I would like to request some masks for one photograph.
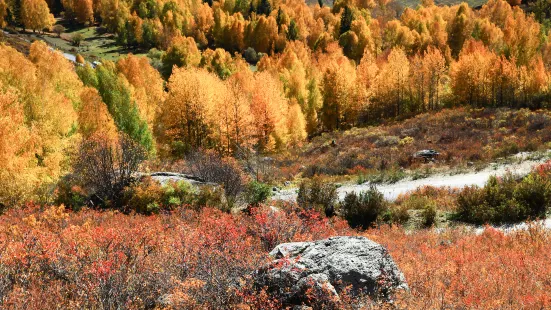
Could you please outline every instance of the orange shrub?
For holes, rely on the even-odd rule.
[[[116,211],[67,211],[62,207],[27,207],[8,210],[0,219],[0,309],[15,309],[25,305],[25,309],[76,308],[114,308],[137,309],[158,307],[193,308],[279,309],[279,303],[264,292],[255,291],[251,284],[251,272],[268,261],[267,251],[280,242],[313,240],[339,235],[361,234],[385,246],[405,275],[411,291],[400,295],[392,306],[398,309],[491,309],[550,308],[551,301],[551,232],[533,224],[528,230],[509,234],[490,229],[478,236],[459,228],[438,233],[428,230],[406,233],[401,228],[385,226],[363,232],[354,232],[341,220],[324,218],[315,212],[294,212],[289,208],[279,211],[268,208],[253,209],[251,216],[227,214],[208,207],[199,212],[184,208],[172,213],[148,216],[123,214]],[[351,308],[346,302],[348,298],[343,296],[342,308]],[[390,305],[376,305],[386,309]]]

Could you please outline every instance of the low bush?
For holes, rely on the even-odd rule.
[[[79,47],[84,39],[85,39],[83,35],[79,33],[77,33],[73,35],[72,34],[71,41],[74,46]]]
[[[457,201],[458,210],[456,214],[456,218],[462,221],[479,224],[488,223],[500,224],[505,223],[509,223],[544,217],[551,204],[551,182],[546,174],[540,174],[534,172],[518,181],[512,174],[508,174],[502,178],[491,177],[482,189],[474,186],[468,187],[458,194]]]
[[[243,190],[246,182],[246,177],[241,167],[238,163],[236,159],[229,157],[222,157],[212,150],[202,151],[200,150],[193,153],[188,157],[192,174],[204,180],[204,181],[216,183],[222,186],[228,206],[232,207]]]
[[[224,194],[223,189],[219,187],[206,185],[199,188],[195,188],[186,181],[170,182],[163,186],[149,177],[145,177],[139,182],[126,188],[124,192],[124,210],[127,212],[135,212],[148,215],[162,211],[173,211],[182,205],[198,211],[205,207],[210,207],[218,209],[225,212],[229,212],[230,208],[227,203]]]
[[[10,209],[0,217],[0,299],[0,309],[104,309],[246,309],[280,309],[265,306],[269,298],[254,291],[250,279],[253,272],[268,261],[267,252],[281,242],[313,240],[351,233],[344,221],[337,219],[329,220],[319,216],[316,212],[299,214],[282,212],[274,213],[268,209],[258,210],[253,217],[239,214],[227,214],[208,207],[198,211],[182,208],[170,214],[128,215],[115,211],[104,211],[85,209],[79,212],[73,212],[61,206],[28,206]]]
[[[58,205],[63,205],[73,210],[77,211],[86,205],[87,199],[87,195],[80,186],[76,185],[76,181],[72,175],[68,175],[58,181],[54,194],[54,203]]]
[[[424,206],[422,213],[422,222],[425,227],[429,227],[433,226],[436,222],[437,210],[436,206],[434,203],[430,203]]]
[[[196,189],[189,183],[184,181],[179,181],[177,182],[170,182],[163,186],[163,193],[161,202],[165,208],[172,210],[177,207],[186,204],[193,205],[197,203],[198,196],[200,192],[198,193]]]
[[[245,194],[246,202],[250,205],[257,206],[267,201],[267,199],[271,196],[272,192],[271,188],[269,185],[256,181],[251,181],[247,186]]]
[[[130,137],[122,133],[118,139],[114,141],[102,136],[95,136],[85,140],[81,144],[76,159],[73,164],[73,170],[75,178],[74,184],[80,186],[87,197],[90,197],[90,206],[106,208],[121,209],[124,207],[124,191],[136,181],[135,176],[139,169],[141,164],[147,157],[147,151]]]
[[[124,203],[126,211],[133,211],[144,214],[158,213],[161,208],[160,203],[164,194],[162,189],[158,182],[155,181],[149,177],[146,177],[140,182],[127,187],[124,191]]]
[[[162,210],[171,211],[182,205],[191,205],[195,206],[198,199],[198,194],[194,188],[188,183],[184,181],[174,182],[170,182],[166,185],[162,186],[156,181],[149,177],[145,177],[141,181],[126,188],[124,192],[125,202],[125,211],[132,211],[143,214],[148,214],[157,213]]]
[[[372,184],[368,190],[357,194],[355,192],[351,192],[346,195],[344,201],[342,202],[340,210],[343,218],[347,220],[350,226],[355,228],[359,227],[365,229],[375,222],[388,208],[387,203],[382,193]]]
[[[386,212],[383,213],[382,218],[385,222],[390,223],[398,224],[402,225],[406,223],[410,218],[410,213],[409,215],[408,209],[406,205],[394,204],[390,206],[389,207]]]
[[[224,191],[222,188],[214,186],[204,186],[200,188],[200,189],[195,198],[193,205],[195,209],[201,209],[204,207],[209,207],[216,208],[222,211],[229,213],[231,210],[231,206],[227,202],[225,198]]]
[[[313,209],[324,213],[328,216],[332,216],[335,212],[335,208],[338,198],[335,184],[325,183],[318,176],[310,180],[304,181],[300,184],[297,198],[297,202],[301,208],[308,210]]]

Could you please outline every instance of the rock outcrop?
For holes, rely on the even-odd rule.
[[[269,253],[275,259],[270,265],[260,269],[256,273],[256,286],[267,288],[268,292],[279,297],[286,305],[309,305],[311,300],[306,294],[317,294],[332,302],[338,302],[340,294],[345,290],[351,295],[366,294],[375,299],[389,299],[393,291],[401,289],[408,289],[405,278],[384,247],[364,237],[333,237],[328,239],[311,242],[301,242],[280,244]]]
[[[154,180],[158,181],[161,185],[165,185],[169,182],[176,182],[183,181],[195,186],[212,185],[217,185],[214,183],[209,183],[197,177],[185,174],[170,172],[154,172],[149,174],[144,174],[144,176],[150,176]]]

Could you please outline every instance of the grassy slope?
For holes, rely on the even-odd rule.
[[[22,52],[27,53],[31,42],[35,40],[40,40],[44,41],[54,48],[73,55],[80,54],[85,57],[88,61],[101,60],[109,60],[113,61],[130,53],[137,55],[145,55],[146,51],[134,49],[127,49],[118,45],[113,34],[106,33],[99,27],[72,27],[58,20],[58,23],[66,27],[66,31],[59,37],[53,33],[45,33],[41,35],[30,32],[21,32],[11,35],[4,35],[3,42],[14,47]],[[77,34],[81,34],[84,38],[79,48],[72,44],[71,37]]]
[[[486,164],[522,151],[534,151],[547,149],[551,140],[551,113],[544,111],[512,110],[502,109],[470,110],[462,109],[444,110],[437,113],[425,114],[403,121],[392,124],[363,128],[355,128],[342,132],[327,133],[315,138],[298,152],[287,157],[286,161],[282,161],[281,168],[284,177],[289,178],[300,175],[310,177],[314,174],[321,174],[339,176],[373,175],[406,169],[420,171],[457,169]],[[435,149],[441,153],[438,162],[428,165],[412,159],[412,154],[421,149]]]
[[[144,54],[144,51],[132,49],[127,49],[118,45],[115,40],[114,35],[102,32],[102,28],[93,26],[95,27],[90,27],[68,28],[66,32],[62,34],[60,38],[54,35],[46,35],[41,38],[50,45],[65,52],[82,55],[89,60],[97,60],[102,59],[111,60],[115,60],[129,53],[138,54]],[[84,39],[80,47],[76,47],[71,44],[71,37],[78,33],[83,35]]]

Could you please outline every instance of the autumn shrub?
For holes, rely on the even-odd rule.
[[[378,191],[374,185],[371,185],[369,189],[358,194],[354,192],[347,193],[340,207],[341,216],[348,221],[351,227],[357,227],[365,229],[375,222],[386,210],[387,212],[388,205],[382,193]]]
[[[79,210],[87,204],[87,195],[81,187],[77,185],[77,181],[75,180],[74,175],[65,175],[57,184],[54,194],[54,203],[61,205],[61,204],[73,210]]]
[[[329,216],[334,214],[338,198],[336,186],[334,184],[323,182],[322,178],[316,176],[315,178],[301,182],[297,197],[297,202],[300,207],[306,210],[314,209]]]
[[[383,220],[388,223],[399,224],[403,225],[404,224],[410,219],[410,214],[409,214],[407,205],[403,204],[390,204],[387,210],[387,211],[382,214],[382,220]]]
[[[410,195],[407,200],[401,201],[401,205],[402,203],[407,209],[412,210],[422,210],[428,205],[432,203],[432,199],[426,196],[422,195]]]
[[[499,158],[504,157],[518,153],[520,151],[520,147],[519,146],[516,142],[512,141],[504,141],[504,142],[501,146],[494,150],[494,154],[493,157],[495,158]]]
[[[145,214],[159,213],[161,211],[173,211],[180,207],[189,208],[196,210],[200,210],[206,207],[210,207],[229,212],[229,208],[225,200],[223,190],[218,187],[210,185],[203,185],[197,188],[185,181],[173,181],[161,186],[158,182],[153,180],[149,177],[145,177],[141,181],[126,188],[124,193],[125,197],[125,210]]]
[[[163,186],[163,194],[162,203],[170,209],[183,205],[195,203],[198,198],[198,191],[188,182],[181,180],[176,182],[172,181]]]
[[[83,56],[79,54],[77,54],[76,57],[76,63],[79,64],[83,64],[81,65],[85,64],[85,60]]]
[[[394,203],[396,205],[401,205],[408,209],[422,210],[427,204],[433,203],[438,206],[438,210],[453,211],[456,209],[456,197],[460,189],[447,187],[422,186],[414,190],[398,196]]]
[[[508,174],[501,178],[491,177],[482,189],[475,186],[467,187],[457,195],[457,210],[456,217],[460,220],[467,222],[480,224],[485,223],[494,223],[498,224],[505,223],[517,222],[532,218],[531,219],[544,217],[551,204],[551,184],[548,178],[534,172],[518,181],[512,174]]]
[[[52,31],[57,34],[58,37],[61,37],[61,34],[66,31],[66,28],[63,26],[59,24],[56,25],[52,27]]]
[[[257,181],[250,181],[247,185],[245,196],[246,198],[246,202],[250,205],[256,206],[267,201],[267,199],[271,196],[272,192],[272,188],[267,184],[262,183]]]
[[[79,33],[77,33],[71,36],[71,42],[74,46],[79,47],[84,39],[85,39],[83,35]]]
[[[80,308],[138,309],[167,307],[169,301],[172,307],[221,309],[235,308],[240,304],[254,305],[253,300],[261,297],[251,290],[251,273],[269,260],[267,252],[280,242],[317,240],[331,236],[350,234],[349,228],[339,219],[330,220],[321,216],[316,211],[301,214],[284,212],[274,213],[268,208],[256,211],[253,216],[232,215],[207,207],[198,211],[188,208],[177,209],[172,214],[162,213],[149,216],[128,215],[112,210],[105,211],[85,209],[79,212],[72,212],[61,206],[45,207],[30,205],[20,208],[13,208],[0,217],[0,294],[0,309],[13,309],[25,304],[25,309]]]
[[[136,184],[132,184],[126,188],[123,192],[125,209],[129,211],[130,210],[140,213],[145,214],[158,213],[161,209],[161,204],[163,193],[163,191],[159,183],[155,181],[150,177],[146,177]]]
[[[437,209],[436,205],[434,203],[430,203],[426,205],[425,205],[422,211],[422,224],[426,227],[430,227],[434,225],[436,223]]]
[[[216,183],[221,185],[224,191],[225,197],[229,206],[233,206],[237,199],[244,189],[246,181],[246,177],[242,169],[236,159],[229,157],[223,157],[211,150],[203,151],[199,150],[188,157],[192,174],[208,182]]]
[[[73,168],[75,176],[88,195],[92,196],[99,206],[118,209],[122,209],[124,204],[123,195],[124,189],[136,181],[134,177],[142,162],[147,156],[145,149],[126,135],[121,135],[117,141],[112,141],[102,136],[96,136],[83,141],[78,152]]]
[[[215,186],[209,186],[207,185],[200,188],[196,195],[193,205],[195,209],[200,209],[204,207],[210,207],[218,209],[225,212],[231,212],[231,206],[227,202],[222,188]]]
[[[532,224],[527,231],[507,233],[488,227],[480,234],[474,234],[461,228],[450,229],[440,232],[423,230],[412,233],[397,227],[382,227],[365,231],[363,235],[385,246],[407,279],[411,292],[396,296],[392,306],[398,309],[497,309],[513,308],[518,309],[542,309],[550,307],[551,297],[544,283],[551,271],[551,264],[548,260],[551,237],[551,233],[541,225]],[[380,305],[375,309],[386,309],[387,305]]]

